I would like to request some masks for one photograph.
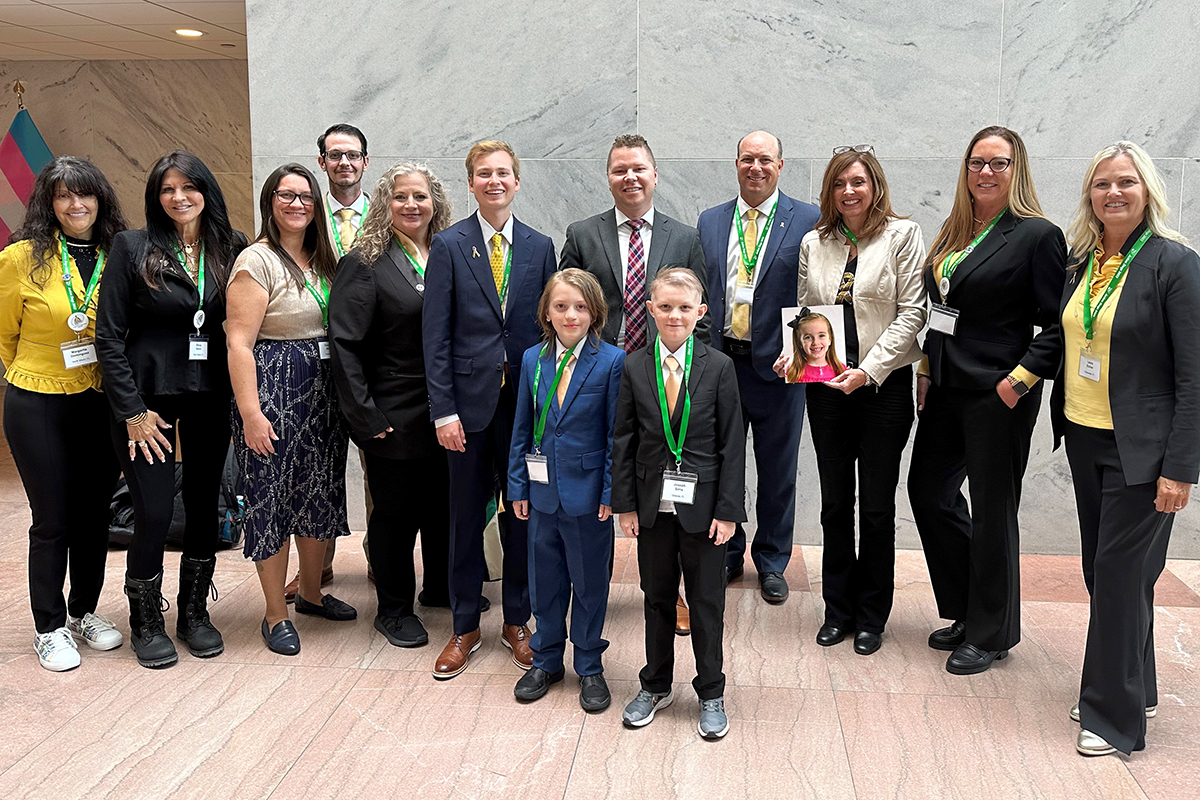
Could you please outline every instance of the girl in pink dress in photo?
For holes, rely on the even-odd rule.
[[[832,326],[824,315],[817,313],[810,313],[798,316],[788,325],[793,329],[793,356],[785,376],[788,383],[824,382],[831,380],[846,369],[835,352],[835,339]]]

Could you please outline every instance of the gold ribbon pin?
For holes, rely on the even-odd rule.
[[[479,253],[476,247],[472,246],[472,258],[476,259],[480,257]]]

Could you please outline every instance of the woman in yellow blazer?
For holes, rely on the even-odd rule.
[[[101,377],[93,341],[97,293],[106,255],[116,234],[126,227],[115,192],[100,170],[86,160],[64,155],[45,167],[38,176],[23,224],[0,255],[0,358],[6,367],[3,429],[30,503],[29,590],[36,631],[35,646],[41,666],[54,672],[74,669],[80,662],[76,639],[99,651],[117,648],[124,640],[111,621],[95,613],[103,584],[110,503],[120,469],[108,435],[108,404],[100,389]],[[62,592],[69,565],[71,594],[65,603]]]

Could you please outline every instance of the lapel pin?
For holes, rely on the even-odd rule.
[[[780,223],[780,227],[781,229],[785,227],[785,221],[781,221]]]
[[[477,248],[473,246],[472,249],[472,258],[476,259],[480,257]]]

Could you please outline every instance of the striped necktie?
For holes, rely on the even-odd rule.
[[[628,354],[645,345],[647,333],[647,311],[645,304],[646,273],[643,246],[639,230],[645,223],[643,219],[627,220],[626,224],[631,228],[623,305],[626,322],[624,348]]]

